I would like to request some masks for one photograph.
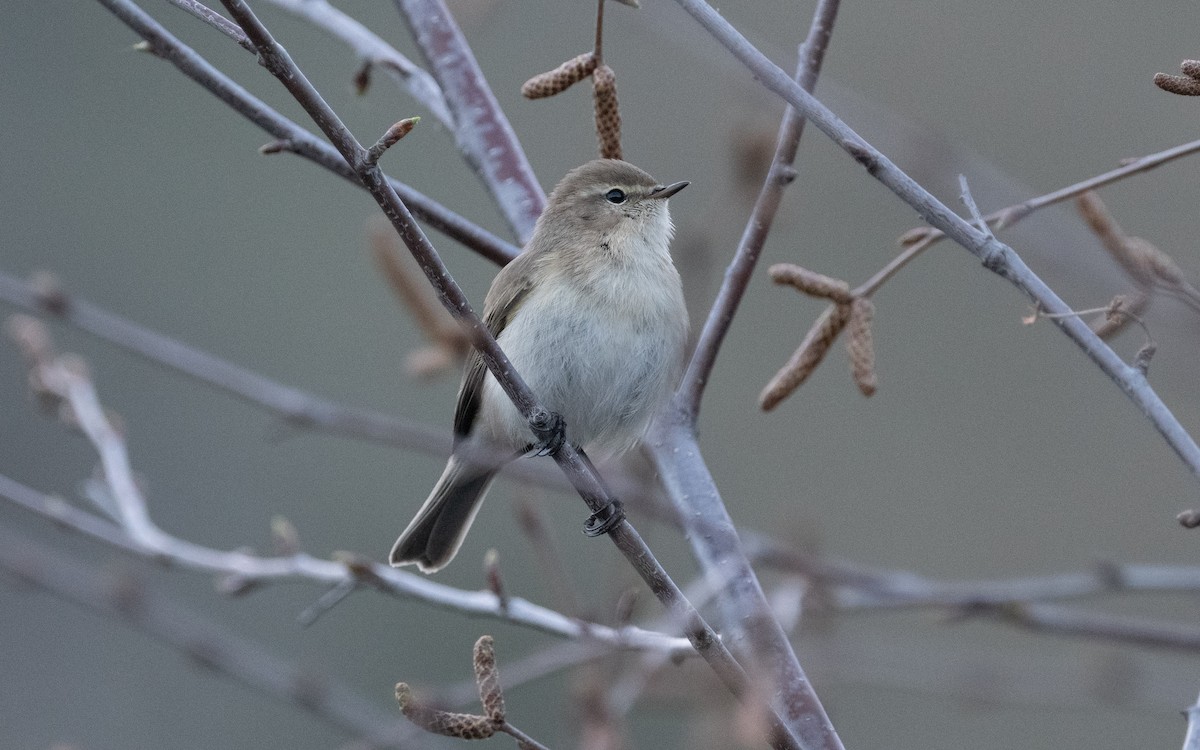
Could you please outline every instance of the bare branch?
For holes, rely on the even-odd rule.
[[[148,548],[119,526],[69,504],[60,498],[49,496],[0,474],[0,498],[63,527],[147,559],[169,562],[177,567],[218,574],[256,585],[279,581],[305,581],[331,587],[358,583],[358,577],[347,563],[320,559],[303,553],[282,557],[260,557],[248,552],[223,552],[191,545],[164,534],[160,538],[162,545],[157,549]],[[509,597],[503,606],[491,592],[461,590],[381,565],[369,565],[371,586],[390,595],[415,600],[472,616],[490,617],[604,649],[664,651],[679,658],[695,652],[686,639],[630,626],[616,629],[566,616],[518,597]]]
[[[288,425],[377,441],[440,455],[449,455],[450,436],[447,430],[430,427],[366,410],[347,407],[281,383],[203,351],[196,349],[73,296],[58,287],[40,290],[7,274],[0,273],[0,300],[27,310],[54,316],[120,347],[278,414]]]
[[[315,674],[271,655],[262,645],[245,640],[208,622],[202,614],[184,608],[132,575],[97,572],[96,566],[69,561],[62,551],[44,552],[39,545],[0,526],[0,568],[20,581],[127,626],[169,646],[198,663],[248,687],[288,703],[378,747],[409,747],[418,733],[380,712],[374,705],[327,676]]]

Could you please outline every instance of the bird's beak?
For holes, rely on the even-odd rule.
[[[667,199],[677,193],[690,184],[688,181],[683,181],[664,186],[659,186],[653,189],[647,196],[647,198],[654,199]]]
[[[631,7],[640,8],[639,0],[617,0],[620,2]]]

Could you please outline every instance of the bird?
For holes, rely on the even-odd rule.
[[[688,317],[680,277],[669,251],[674,232],[667,201],[690,183],[661,184],[643,169],[618,159],[596,159],[569,171],[553,190],[524,250],[496,275],[485,298],[483,321],[539,403],[557,417],[564,437],[588,459],[611,457],[636,446],[669,398],[680,374],[688,330]],[[456,555],[497,472],[507,463],[529,453],[549,453],[556,447],[536,440],[530,426],[489,371],[478,351],[472,350],[465,365],[454,414],[454,447],[440,479],[389,553],[391,566],[415,565],[426,574],[444,568]]]

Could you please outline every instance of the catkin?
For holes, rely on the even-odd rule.
[[[611,68],[606,65],[599,65],[593,73],[595,116],[601,158],[623,159],[620,138],[620,129],[621,123],[615,85],[615,75]]]
[[[555,69],[537,75],[525,82],[522,87],[521,92],[523,96],[529,99],[537,99],[552,96],[563,91],[592,73],[596,66],[593,52],[587,52],[563,63]]]

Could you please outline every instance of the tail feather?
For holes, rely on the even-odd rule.
[[[412,521],[396,541],[388,560],[393,567],[415,563],[422,572],[431,573],[439,570],[451,561],[460,548],[467,533],[495,476],[496,469],[468,464],[452,456],[439,481]]]

